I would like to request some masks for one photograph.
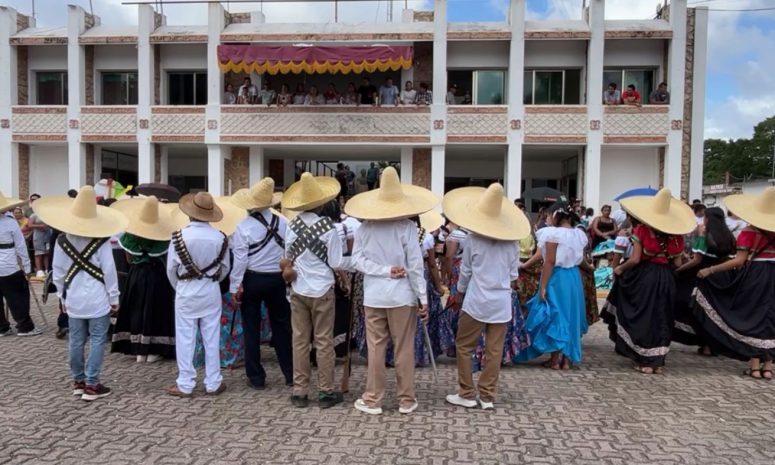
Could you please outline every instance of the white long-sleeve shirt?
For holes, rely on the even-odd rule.
[[[117,274],[112,248],[109,242],[105,242],[92,256],[89,261],[102,271],[104,283],[94,278],[85,271],[79,271],[75,276],[68,287],[65,300],[62,296],[64,289],[66,275],[73,263],[71,259],[58,244],[55,245],[52,265],[53,271],[53,282],[57,289],[57,296],[63,300],[68,316],[82,319],[99,318],[109,313],[111,305],[119,305],[119,292]],[[65,238],[79,251],[83,251],[93,239],[67,234]]]
[[[500,241],[487,238],[474,233],[469,233],[461,262],[459,280],[457,286],[458,292],[465,293],[462,310],[476,320],[481,322],[493,324],[511,322],[512,316],[511,282],[518,278],[519,248],[519,241]]]
[[[364,221],[356,232],[352,259],[354,268],[364,274],[364,305],[373,308],[392,308],[406,306],[416,306],[418,298],[423,305],[427,305],[427,288],[424,276],[424,264],[416,224],[409,220],[398,220],[396,221]],[[391,279],[391,268],[397,266],[406,269],[407,277],[399,279]]]
[[[175,310],[187,318],[201,318],[221,311],[222,299],[219,282],[228,276],[230,260],[228,250],[224,255],[218,267],[207,272],[207,276],[215,276],[216,280],[208,278],[201,279],[181,280],[177,276],[186,274],[186,269],[176,251],[172,242],[168,251],[167,268],[167,276],[176,293],[175,304]],[[198,269],[203,270],[217,259],[223,246],[224,240],[224,235],[207,223],[193,222],[182,230],[182,236],[192,260]]]
[[[333,270],[344,270],[349,271],[351,267],[349,257],[344,257],[341,238],[335,227],[318,238],[327,246],[327,264],[322,261],[310,250],[303,251],[295,260],[294,266],[297,276],[296,280],[291,284],[294,292],[303,296],[313,298],[321,297],[334,287],[335,281]],[[304,212],[297,215],[308,227],[321,219],[317,214],[310,212]],[[286,254],[297,237],[290,226],[286,234]]]
[[[31,271],[31,265],[25,240],[18,223],[16,219],[2,214],[0,217],[0,244],[4,248],[0,248],[0,277],[4,277],[12,275],[20,270],[19,261],[21,261],[22,268],[28,275]]]
[[[280,246],[274,238],[270,238],[268,243],[259,251],[250,256],[250,245],[261,243],[266,238],[268,231],[261,223],[252,216],[247,216],[237,227],[231,238],[231,245],[233,253],[232,270],[230,276],[230,293],[236,293],[242,283],[246,271],[251,271],[259,273],[280,273],[279,263],[284,255],[284,248]],[[277,217],[279,221],[277,234],[284,240],[286,236],[287,220],[281,217]],[[259,212],[270,226],[273,215],[267,208]]]

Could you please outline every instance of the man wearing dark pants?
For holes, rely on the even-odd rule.
[[[16,219],[6,213],[25,202],[19,200],[6,198],[0,193],[0,307],[3,300],[10,308],[12,317],[16,323],[17,336],[34,336],[42,332],[35,326],[30,316],[30,291],[26,276],[31,270],[31,263],[23,235]],[[0,308],[0,336],[11,335],[10,322],[6,319],[4,310]],[[19,263],[23,264],[21,270]]]
[[[232,237],[233,264],[230,279],[230,290],[234,300],[241,303],[245,345],[245,365],[249,388],[264,389],[266,381],[266,374],[261,362],[260,350],[261,318],[262,303],[267,306],[272,333],[272,343],[287,386],[293,386],[293,367],[291,337],[290,306],[286,296],[286,286],[281,274],[280,262],[284,254],[287,220],[270,212],[269,207],[279,203],[279,195],[274,194],[274,181],[270,178],[264,178],[248,190],[239,192],[232,197],[232,203],[248,211],[250,215],[238,225]]]

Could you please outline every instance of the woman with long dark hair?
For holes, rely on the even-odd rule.
[[[721,208],[713,207],[706,210],[703,222],[698,229],[698,233],[692,244],[692,258],[677,269],[677,291],[675,317],[672,340],[683,344],[700,346],[699,353],[707,356],[712,355],[710,348],[705,344],[701,335],[697,334],[696,323],[692,313],[692,293],[697,283],[697,272],[702,269],[721,264],[729,259],[735,252],[736,248],[735,239],[725,223],[725,213]]]
[[[590,225],[591,245],[591,249],[593,250],[601,243],[606,241],[615,239],[618,231],[616,224],[610,215],[612,210],[611,205],[604,205],[601,209],[601,215],[595,218]]]
[[[615,342],[616,352],[633,360],[636,370],[646,374],[661,373],[669,349],[673,325],[676,287],[672,266],[679,266],[684,247],[683,236],[696,228],[693,212],[685,203],[673,198],[669,189],[663,189],[653,197],[633,197],[621,200],[622,209],[643,223],[634,228],[632,236],[633,250],[630,258],[614,270],[616,278],[601,316],[608,325],[611,340]]]

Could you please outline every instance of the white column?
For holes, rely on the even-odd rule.
[[[87,183],[94,185],[100,181],[102,172],[102,147],[94,145],[94,170],[92,179],[87,179]]]
[[[444,194],[445,190],[445,146],[441,145],[432,145],[431,164],[431,188],[432,192],[441,198]]]
[[[17,69],[16,50],[9,43],[10,36],[16,33],[17,12],[13,9],[8,7],[0,7],[0,120],[10,122],[12,118],[12,106],[17,103],[17,86],[16,79]],[[5,196],[17,196],[19,192],[18,144],[12,142],[12,129],[9,123],[8,127],[0,127],[0,155],[0,167],[0,189]]]
[[[433,99],[431,107],[431,145],[446,144],[446,128],[447,112],[446,103],[447,81],[447,31],[448,27],[447,14],[447,0],[434,0],[434,27],[433,50]],[[440,126],[436,123],[440,121]]]
[[[224,195],[224,183],[225,179],[224,172],[224,160],[223,147],[218,144],[207,144],[207,165],[208,169],[207,174],[207,188],[208,192],[215,196],[220,196]]]
[[[251,145],[249,148],[249,185],[251,186],[258,182],[265,177],[265,155],[263,146]]]
[[[413,184],[413,147],[401,147],[400,166],[401,179],[401,183],[406,184]]]
[[[224,9],[220,3],[210,3],[208,6],[208,33],[207,56],[207,94],[205,140],[205,144],[218,144],[220,141],[220,109],[221,97],[223,93],[223,74],[220,69],[217,52],[218,45],[220,44],[220,36],[225,26]],[[215,127],[210,125],[210,121],[216,121]]]
[[[586,206],[591,207],[598,211],[601,204],[600,193],[601,173],[601,157],[603,137],[602,123],[604,115],[602,101],[603,71],[605,31],[605,7],[604,0],[590,0],[588,20],[591,32],[587,57],[587,69],[586,74],[587,84],[586,88],[588,116],[587,139],[587,144],[585,156],[584,191],[585,198],[583,200]],[[594,122],[599,122],[600,126],[594,125],[600,129],[592,129]]]
[[[523,90],[524,82],[524,64],[525,0],[511,0],[509,18],[512,35],[510,46],[508,82],[508,115],[509,127],[507,131],[507,141],[508,145],[505,162],[504,183],[507,197],[511,199],[519,198],[521,192],[522,166],[523,161],[522,154],[524,138],[524,133],[522,129],[524,118]],[[520,123],[512,126],[512,121]]]
[[[686,21],[686,11],[687,5],[686,0],[672,0],[670,6],[670,21],[673,33],[668,52],[668,86],[671,93],[669,109],[669,117],[671,126],[668,132],[664,171],[664,186],[670,188],[674,196],[680,197],[681,193],[682,148],[683,132],[680,125],[673,128],[673,123],[677,121],[683,123],[683,112],[685,89]]]
[[[705,96],[707,53],[708,19],[708,7],[696,7],[695,12],[694,49],[693,65],[692,112],[692,127],[689,193],[689,199],[702,199],[703,173]]]
[[[164,145],[160,145],[160,183],[168,184],[169,180],[169,160],[168,147]]]
[[[291,159],[284,159],[284,167],[283,174],[284,172],[283,182],[283,186],[285,190],[292,185],[295,181],[295,160]]]
[[[138,183],[141,184],[154,182],[155,178],[155,153],[154,144],[151,143],[149,138],[143,136],[143,140],[138,140]]]
[[[85,54],[84,47],[79,44],[79,37],[86,30],[85,23],[85,12],[80,6],[68,5],[68,21],[67,25],[68,39],[67,51],[68,93],[67,117],[68,121],[67,137],[68,147],[68,182],[69,188],[78,189],[85,183],[85,147],[81,142],[80,128],[79,124],[80,108],[85,103]]]
[[[154,102],[154,90],[155,80],[153,46],[150,42],[150,36],[154,31],[155,21],[154,8],[150,5],[138,5],[138,40],[137,44],[138,62],[138,93],[137,116],[138,120],[151,121],[151,107]],[[155,150],[151,140],[152,131],[149,124],[143,128],[138,123],[137,130],[138,156],[138,180],[139,184],[154,182],[155,178]]]

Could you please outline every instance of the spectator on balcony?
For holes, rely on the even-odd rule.
[[[305,87],[303,83],[297,83],[296,90],[293,96],[293,100],[292,101],[294,105],[303,105],[305,102],[307,93],[306,92]]]
[[[341,95],[337,92],[336,87],[334,83],[329,83],[328,88],[324,95],[325,104],[330,105],[337,104],[341,104]]]
[[[379,96],[378,105],[395,106],[399,105],[399,91],[397,87],[393,84],[392,78],[388,77],[380,88],[379,91]]]
[[[232,84],[226,84],[225,89],[223,96],[223,104],[232,105],[237,102],[237,98],[234,93]]]
[[[603,103],[606,105],[617,105],[621,104],[621,94],[619,90],[617,90],[617,83],[610,82],[608,86],[607,90],[603,92]]]
[[[372,85],[368,77],[364,77],[362,80],[361,85],[357,90],[359,98],[357,103],[360,105],[374,105],[377,92],[376,87]]]
[[[347,86],[346,92],[342,96],[343,103],[346,105],[357,105],[359,101],[359,95],[356,88],[355,84],[351,81]]]
[[[457,85],[455,84],[451,84],[453,85],[450,85],[447,93],[446,100],[447,105],[456,105],[457,103],[456,99]]]
[[[290,93],[288,84],[282,84],[279,94],[277,96],[277,103],[278,107],[285,107],[293,101],[293,94]]]
[[[461,103],[463,105],[471,105],[473,104],[472,95],[470,91],[466,91],[466,92]]]
[[[321,105],[325,104],[325,100],[323,95],[319,94],[317,86],[313,85],[309,87],[309,92],[306,96],[304,101],[304,105]]]
[[[262,83],[262,88],[259,94],[260,99],[262,104],[270,106],[275,103],[276,97],[276,92],[272,89],[268,80],[264,79]]]
[[[419,83],[420,88],[416,95],[415,103],[419,105],[431,105],[433,100],[432,96],[432,92],[429,88],[428,84],[424,82]]]
[[[666,82],[661,82],[658,86],[649,96],[649,104],[658,105],[665,105],[669,104],[669,100],[670,96],[668,91]]]
[[[623,92],[622,96],[622,100],[624,104],[631,105],[641,105],[641,96],[639,92],[636,88],[634,84],[627,85],[627,90]]]
[[[243,104],[253,104],[257,100],[258,91],[255,85],[253,85],[250,77],[244,77],[243,85],[239,88],[238,97],[238,103]]]
[[[402,90],[400,98],[402,104],[406,105],[415,104],[417,92],[414,88],[413,81],[406,81],[404,90]]]

